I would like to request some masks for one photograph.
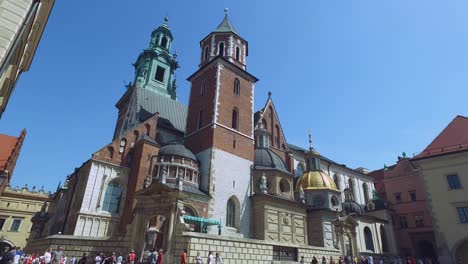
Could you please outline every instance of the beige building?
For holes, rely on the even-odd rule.
[[[468,153],[468,117],[457,116],[434,140],[427,148],[414,159],[414,163],[419,170],[422,178],[427,195],[427,199],[432,218],[440,263],[455,263],[459,264],[463,263],[467,263],[468,257]]]
[[[0,252],[3,252],[4,248],[14,246],[23,248],[26,244],[26,240],[29,236],[32,225],[31,218],[45,206],[50,196],[42,189],[36,191],[34,186],[31,190],[26,186],[21,189],[17,188],[10,188],[8,185],[3,192],[3,194],[0,198]]]
[[[28,71],[49,16],[55,0],[0,0],[0,117],[2,116],[17,81],[22,72]]]

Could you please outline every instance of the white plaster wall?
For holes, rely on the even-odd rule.
[[[126,191],[126,184],[128,181],[128,171],[118,166],[98,161],[92,161],[91,168],[89,172],[79,216],[75,229],[74,234],[80,236],[103,237],[108,236],[109,232],[114,226],[110,223],[115,223],[120,219],[120,215],[123,209]],[[118,181],[122,191],[121,203],[120,204],[119,213],[114,214],[101,210],[106,189],[109,183],[114,180]]]
[[[211,148],[206,150],[205,150],[195,155],[196,157],[199,162],[199,172],[200,176],[199,183],[200,189],[204,191],[209,193],[209,179],[211,163]]]
[[[368,220],[359,219],[358,221],[357,232],[357,239],[358,251],[364,253],[382,253],[381,250],[381,239],[379,230],[381,223],[372,223],[370,220],[366,221]],[[369,227],[370,231],[371,230],[374,248],[374,252],[371,251],[366,249],[365,239],[364,234],[364,229],[365,227]]]
[[[251,213],[249,197],[250,193],[250,175],[253,162],[239,157],[224,151],[217,149],[213,149],[212,166],[211,176],[213,177],[214,187],[213,200],[210,206],[210,218],[221,220],[223,227],[226,225],[226,212],[227,202],[230,197],[234,195],[236,196],[240,203],[240,233],[246,237],[250,237],[250,215]]]

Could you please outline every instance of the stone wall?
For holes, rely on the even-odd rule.
[[[296,247],[298,251],[298,262],[301,256],[304,256],[306,263],[310,263],[314,255],[321,261],[322,256],[326,257],[328,262],[330,255],[336,260],[340,254],[338,250],[331,250],[318,247],[302,246],[292,244],[274,243],[261,240],[227,237],[188,232],[185,232],[181,235],[177,236],[174,242],[174,259],[177,260],[182,253],[184,249],[188,249],[188,259],[190,264],[195,263],[195,258],[199,252],[205,264],[209,252],[219,253],[223,259],[223,264],[260,264],[283,263],[298,263],[293,261],[273,261],[273,246]]]
[[[128,254],[131,249],[130,245],[122,238],[96,238],[82,237],[67,235],[55,235],[36,240],[29,242],[25,248],[25,252],[30,253],[43,253],[47,248],[56,249],[58,245],[63,247],[64,254],[67,258],[76,257],[81,257],[85,252],[88,257],[86,263],[93,263],[94,257],[100,253],[107,255],[113,252],[120,253],[124,256]]]

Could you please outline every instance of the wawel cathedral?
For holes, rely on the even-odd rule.
[[[373,178],[367,175],[365,169],[352,169],[320,155],[313,147],[309,136],[310,146],[306,149],[288,143],[270,93],[262,109],[254,110],[255,85],[258,79],[245,69],[249,52],[248,43],[232,25],[226,12],[219,26],[200,41],[200,62],[198,70],[188,77],[191,87],[188,106],[177,100],[177,84],[174,73],[179,67],[176,54],[171,53],[173,37],[167,20],[152,32],[149,45],[136,59],[134,80],[116,104],[118,114],[112,142],[97,151],[68,177],[44,208],[34,216],[32,229],[27,248],[30,252],[41,252],[48,247],[64,246],[66,256],[94,255],[100,253],[120,252],[126,255],[133,248],[141,259],[150,248],[164,249],[166,263],[176,263],[183,250],[187,248],[190,264],[198,253],[205,258],[209,251],[220,253],[226,263],[271,263],[275,261],[298,261],[303,255],[308,263],[312,258],[369,255],[385,257],[396,254],[397,249],[389,210],[386,205],[375,193]]]

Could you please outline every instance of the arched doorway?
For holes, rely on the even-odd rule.
[[[13,244],[7,241],[3,240],[1,241],[0,242],[0,252],[2,252],[3,253],[7,248],[10,249],[14,246]]]
[[[427,257],[431,259],[435,259],[436,257],[436,255],[433,243],[429,242],[431,241],[424,240],[422,240],[418,242],[418,256],[423,258],[424,259]]]
[[[459,264],[466,263],[466,261],[468,258],[468,241],[465,241],[465,242],[458,246],[456,250],[455,255],[456,263]]]

